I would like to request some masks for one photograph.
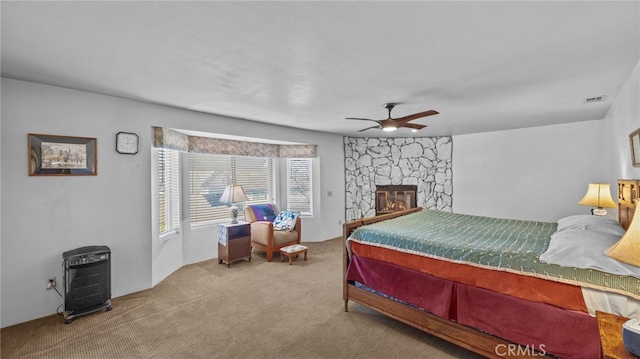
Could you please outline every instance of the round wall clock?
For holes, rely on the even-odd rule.
[[[125,132],[118,132],[116,135],[116,152],[123,154],[136,154],[138,151],[139,142],[139,138],[137,134],[133,133]]]

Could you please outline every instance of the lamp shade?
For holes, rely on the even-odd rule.
[[[585,196],[577,203],[581,205],[601,208],[605,207],[612,208],[616,208],[617,206],[611,196],[609,184],[591,183],[588,186]]]
[[[607,255],[612,258],[625,263],[640,267],[640,209],[637,209],[630,224],[628,229],[618,242],[608,249]]]
[[[237,184],[231,184],[226,187],[219,201],[222,203],[230,204],[238,202],[246,201],[248,200],[243,189],[241,185]]]

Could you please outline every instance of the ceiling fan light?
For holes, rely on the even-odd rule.
[[[411,132],[415,132],[414,133],[418,131],[417,129],[413,128],[412,127]]]
[[[397,130],[397,127],[389,126],[385,127],[383,127],[383,131],[391,132]]]

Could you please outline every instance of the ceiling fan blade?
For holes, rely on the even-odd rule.
[[[363,129],[356,131],[357,132],[361,132],[372,129],[378,129],[382,127],[378,125],[379,126],[374,126]]]
[[[409,124],[409,121],[419,118],[439,114],[439,112],[432,110],[417,113],[394,119],[391,116],[391,110],[399,103],[386,103],[384,107],[388,110],[388,119],[376,120],[364,118],[345,118],[349,120],[360,120],[377,122],[379,125],[370,127],[357,131],[360,132],[375,128],[382,129],[386,131],[392,131],[401,127],[411,128],[414,132],[428,126],[420,124]]]
[[[427,127],[427,125],[417,124],[411,123],[407,123],[402,125],[399,127],[404,127],[413,129],[418,130],[422,129],[423,128]]]
[[[399,118],[393,120],[397,122],[401,122],[405,123],[418,118],[434,115],[438,114],[440,113],[434,110],[428,110],[430,111],[426,111],[417,113]]]
[[[379,122],[379,121],[371,119],[361,118],[347,118],[345,119],[352,120],[363,120],[368,121]]]

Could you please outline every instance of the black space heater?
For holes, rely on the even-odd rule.
[[[107,312],[112,309],[110,301],[111,297],[111,254],[108,246],[87,246],[68,251],[63,253],[64,302],[64,314],[65,324],[71,323],[75,317],[95,312],[104,308]]]

